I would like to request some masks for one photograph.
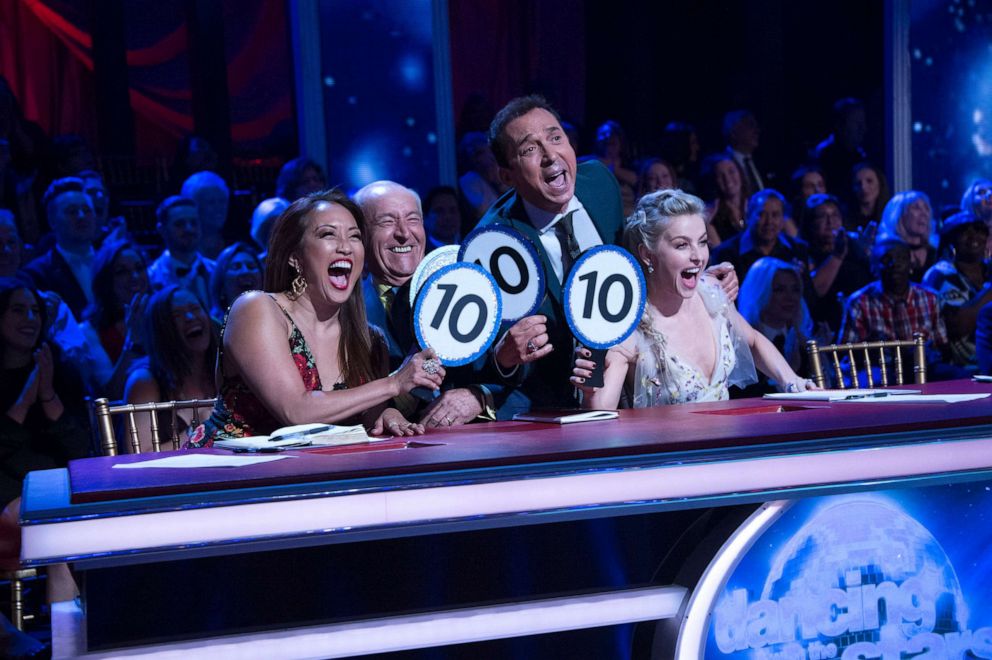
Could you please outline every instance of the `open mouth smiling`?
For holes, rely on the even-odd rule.
[[[353,264],[350,260],[344,259],[340,259],[331,263],[328,269],[328,273],[331,285],[336,289],[341,290],[347,289],[349,281],[353,268]]]

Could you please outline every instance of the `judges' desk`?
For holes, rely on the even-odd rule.
[[[619,420],[560,426],[515,421],[434,431],[409,442],[390,441],[379,447],[286,452],[284,459],[248,467],[184,469],[119,469],[112,466],[157,458],[149,455],[96,458],[73,462],[68,468],[29,474],[22,504],[23,562],[31,567],[70,561],[81,580],[81,600],[54,607],[55,655],[98,657],[334,657],[516,637],[519,647],[479,646],[472,657],[529,657],[562,657],[548,649],[569,648],[571,657],[623,657],[633,648],[656,657],[697,657],[712,622],[721,649],[740,646],[754,606],[738,589],[710,621],[718,597],[744,553],[790,504],[809,498],[896,488],[913,490],[951,483],[975,484],[992,479],[992,398],[949,404],[779,402],[757,399],[623,411]],[[962,381],[924,385],[925,393],[992,392],[992,386]],[[718,619],[734,605],[737,619]],[[833,657],[828,650],[797,657]],[[750,648],[770,641],[747,637]],[[590,632],[559,632],[607,626]]]

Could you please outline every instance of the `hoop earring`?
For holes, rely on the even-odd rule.
[[[291,282],[291,289],[285,293],[289,300],[294,301],[298,299],[303,294],[307,287],[307,283],[300,272],[297,272],[297,274]]]

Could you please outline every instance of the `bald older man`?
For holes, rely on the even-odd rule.
[[[409,282],[424,256],[427,244],[420,198],[413,190],[392,181],[376,181],[360,189],[355,195],[355,201],[361,206],[365,219],[366,269],[368,274],[362,282],[368,322],[382,329],[388,344],[391,366],[396,369],[417,343],[412,333],[409,300]],[[448,426],[467,423],[489,411],[489,419],[494,415],[491,390],[482,384],[450,388],[427,406],[421,416],[421,423],[430,426]],[[471,369],[449,370],[448,384],[471,381]]]

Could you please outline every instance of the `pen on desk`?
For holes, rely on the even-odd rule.
[[[888,392],[876,392],[874,393],[845,396],[843,400],[854,400],[870,398],[881,398],[890,396]]]

